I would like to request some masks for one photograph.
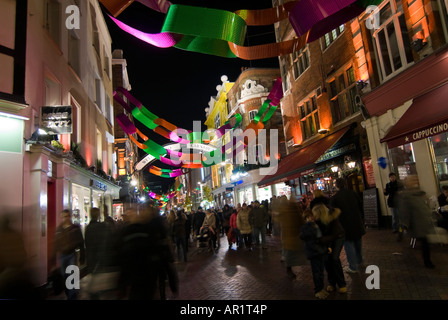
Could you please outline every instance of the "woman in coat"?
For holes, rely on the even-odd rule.
[[[250,222],[251,220],[250,209],[248,208],[246,203],[242,204],[242,208],[239,212],[237,216],[237,226],[240,232],[242,238],[244,242],[246,249],[251,250],[252,250],[252,227]]]

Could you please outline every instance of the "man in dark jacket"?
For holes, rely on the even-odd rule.
[[[341,213],[339,219],[345,231],[345,238],[344,247],[349,265],[344,270],[349,273],[354,273],[358,272],[358,265],[363,262],[362,251],[362,236],[366,233],[362,215],[362,209],[361,200],[355,192],[347,188],[344,178],[337,178],[336,183],[337,192],[330,200],[331,207],[340,209]]]
[[[80,226],[71,222],[71,211],[65,208],[61,213],[62,223],[55,229],[54,246],[52,256],[52,262],[57,255],[59,255],[59,257],[61,272],[64,276],[64,283],[68,275],[66,272],[68,266],[74,265],[78,265],[76,249],[80,251],[79,262],[82,265],[85,261],[85,251],[84,240]],[[78,299],[79,293],[79,289],[68,289],[66,286],[65,292],[68,300],[74,300]]]
[[[388,196],[387,203],[392,215],[392,224],[393,232],[395,233],[399,232],[399,222],[397,209],[395,204],[396,200],[396,194],[399,189],[399,184],[396,178],[396,177],[395,173],[390,173],[389,175],[389,179],[390,181],[386,184],[386,188],[384,190],[384,196]]]
[[[259,238],[261,233],[261,240],[262,248],[265,249],[267,248],[266,243],[266,233],[268,218],[268,212],[264,208],[260,207],[260,204],[258,200],[254,200],[254,206],[251,211],[252,217],[252,223],[254,238],[257,246],[260,242]]]

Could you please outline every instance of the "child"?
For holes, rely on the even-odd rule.
[[[316,223],[312,211],[308,210],[304,212],[305,224],[301,228],[301,233],[300,237],[303,241],[304,239],[306,255],[310,261],[315,288],[314,289],[315,298],[324,299],[328,296],[328,292],[324,290],[324,272],[325,260],[328,248],[323,244],[321,242],[322,233],[319,227]]]

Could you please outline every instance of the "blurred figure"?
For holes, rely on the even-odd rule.
[[[396,195],[399,190],[401,187],[396,177],[395,173],[390,172],[392,173],[389,173],[389,180],[390,180],[386,185],[385,190],[384,188],[383,195],[388,196],[387,203],[387,204],[390,209],[392,216],[392,228],[394,233],[396,233],[400,232],[399,223],[399,215],[397,211],[396,204]]]
[[[36,299],[40,298],[37,291],[31,281],[28,273],[25,268],[27,256],[21,234],[11,228],[10,222],[10,218],[7,214],[3,216],[0,216],[0,242],[1,246],[0,253],[0,299]]]
[[[341,209],[339,220],[345,231],[345,238],[344,247],[349,265],[344,270],[348,273],[358,273],[358,266],[363,263],[362,248],[362,237],[366,232],[362,216],[362,205],[360,197],[352,190],[348,189],[344,178],[338,178],[336,181],[336,185],[337,193],[330,198],[330,207]],[[340,252],[334,252],[333,257],[339,259],[339,255],[342,249],[342,245],[340,249],[338,246],[335,250]]]
[[[237,226],[237,219],[238,211],[234,208],[232,215],[231,214],[229,225],[230,223],[230,229],[231,235],[230,233],[228,237],[229,239],[229,249],[231,248],[233,243],[235,243],[235,244],[238,249],[241,245],[241,238],[239,230]]]
[[[438,226],[448,230],[448,185],[444,185],[443,187],[442,185],[442,193],[437,197],[438,207],[438,211],[439,217],[438,222]]]
[[[422,254],[425,267],[429,268],[433,268],[435,267],[430,258],[430,246],[427,237],[429,233],[435,229],[432,220],[432,213],[426,202],[426,193],[419,188],[418,176],[414,175],[410,175],[405,178],[404,183],[404,190],[398,193],[398,206],[400,217],[399,217],[401,225],[408,230],[411,238],[415,238],[420,242],[422,249]]]
[[[313,201],[312,199],[309,206],[311,210],[312,210],[315,205],[319,204],[323,204],[327,206],[329,206],[329,198],[325,195],[323,191],[319,189],[317,189],[313,191]]]
[[[113,233],[116,229],[116,223],[112,217],[110,215],[109,217],[108,207],[105,203],[103,206],[103,221],[110,229]]]
[[[178,261],[182,261],[187,262],[187,256],[186,231],[185,226],[186,222],[186,218],[184,214],[180,209],[175,214],[174,221],[171,222],[171,228],[176,249],[177,253]]]
[[[266,208],[260,206],[260,202],[257,200],[254,201],[254,206],[251,212],[252,216],[253,234],[255,242],[255,246],[260,244],[260,234],[261,236],[261,244],[263,249],[267,249],[266,242],[266,234],[268,219],[268,213]]]
[[[222,223],[223,233],[227,236],[230,228],[230,219],[233,212],[233,209],[227,204],[224,205],[222,216],[223,214],[223,219]],[[228,237],[228,242],[230,248],[232,244],[232,243]]]
[[[86,263],[88,271],[91,275],[91,282],[88,290],[91,299],[99,299],[102,291],[116,289],[116,283],[117,266],[116,255],[116,241],[114,232],[108,222],[100,222],[100,208],[92,208],[90,212],[90,217],[91,219],[85,230]],[[96,283],[99,281],[104,282],[105,283]]]
[[[178,291],[178,281],[177,272],[174,268],[173,264],[174,260],[171,248],[171,244],[166,220],[158,214],[157,209],[153,207],[152,202],[149,202],[149,204],[141,208],[138,213],[136,209],[131,209],[126,212],[131,218],[129,225],[125,226],[121,233],[119,248],[119,252],[120,264],[122,268],[122,284],[126,288],[125,297],[131,300],[152,300],[157,298],[157,293],[159,293],[161,299],[165,299],[165,280],[168,279],[170,287],[175,296]]]
[[[65,209],[60,213],[62,221],[55,231],[54,242],[53,256],[59,256],[59,261],[61,273],[64,277],[64,284],[68,275],[66,273],[66,268],[71,265],[75,265],[78,266],[78,260],[77,251],[78,249],[80,254],[79,259],[79,263],[82,265],[85,261],[85,249],[83,235],[80,226],[72,223],[71,216],[71,212],[69,209]],[[74,300],[78,299],[79,293],[79,289],[69,289],[65,288],[65,292],[68,300]]]
[[[193,227],[194,237],[195,239],[197,235],[199,235],[200,228],[201,228],[205,217],[205,213],[202,208],[203,207],[198,207],[198,209],[193,215],[192,221]]]
[[[284,195],[278,198],[278,220],[280,225],[282,246],[284,259],[285,259],[287,275],[293,278],[297,277],[291,268],[305,264],[306,259],[305,255],[303,242],[300,238],[300,230],[304,223],[303,213],[301,207],[296,203],[294,199],[288,200],[286,196]]]
[[[238,212],[237,219],[237,228],[239,229],[241,236],[242,241],[244,244],[247,250],[252,250],[252,231],[253,231],[251,223],[251,211],[245,202],[244,204],[243,202],[242,209]]]

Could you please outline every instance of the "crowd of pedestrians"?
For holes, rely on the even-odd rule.
[[[127,209],[122,215],[122,220],[114,221],[107,213],[107,208],[90,208],[90,223],[82,230],[80,226],[72,222],[70,209],[60,212],[60,223],[55,230],[52,256],[49,277],[55,286],[57,275],[62,278],[58,283],[68,299],[79,299],[79,288],[63,286],[67,278],[66,268],[72,265],[85,266],[85,272],[91,276],[86,290],[90,299],[102,299],[103,294],[113,293],[115,299],[167,299],[166,287],[170,289],[173,298],[179,293],[179,283],[176,264],[188,262],[188,253],[192,246],[197,246],[202,233],[207,229],[210,233],[214,253],[221,247],[221,238],[226,239],[229,250],[253,251],[256,246],[264,250],[268,249],[266,238],[274,234],[281,239],[282,259],[286,267],[286,274],[295,280],[300,266],[309,264],[314,285],[314,296],[319,299],[326,299],[330,293],[335,291],[342,294],[347,292],[345,273],[357,273],[363,262],[362,239],[366,232],[361,199],[358,194],[347,187],[344,179],[338,178],[335,183],[336,191],[330,196],[318,189],[296,201],[295,197],[273,196],[270,200],[254,201],[216,209],[210,208],[187,211],[182,208],[175,208],[161,215],[159,209],[151,201],[144,205]],[[384,191],[393,215],[392,229],[401,235],[404,231],[421,243],[423,262],[427,268],[435,268],[431,260],[428,236],[434,227],[425,195],[418,187],[418,183],[412,175],[400,183],[392,173]],[[10,256],[0,257],[0,270],[9,261],[16,271],[23,265],[23,247],[18,236],[9,228],[8,221],[4,220],[0,225],[0,238],[5,238],[3,242],[11,244],[11,250],[4,250]],[[439,225],[445,228],[448,203],[448,188],[444,188],[438,198],[439,210]],[[343,268],[341,261],[342,249],[349,264]],[[25,275],[17,271],[17,277]],[[26,284],[26,276],[22,282]]]

